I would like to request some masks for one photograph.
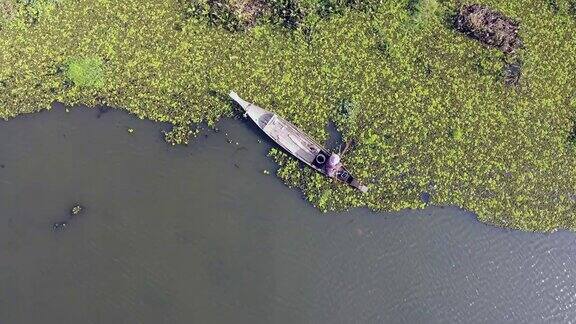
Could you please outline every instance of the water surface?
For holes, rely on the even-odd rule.
[[[364,209],[336,214],[322,214],[306,203],[297,190],[286,188],[275,176],[263,174],[263,170],[274,171],[274,163],[265,156],[270,145],[257,130],[241,120],[225,120],[219,125],[220,133],[207,130],[188,147],[172,147],[164,143],[159,131],[169,126],[140,120],[116,110],[101,114],[96,109],[74,109],[69,113],[60,108],[0,123],[0,323],[425,323],[564,322],[575,319],[576,235],[566,232],[544,235],[505,230],[483,225],[470,213],[454,208],[430,208],[426,210],[376,214]],[[70,218],[67,211],[78,201],[86,208],[81,215]],[[66,220],[70,223],[64,230],[53,231],[52,223]]]

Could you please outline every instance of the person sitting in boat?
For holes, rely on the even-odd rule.
[[[342,163],[340,163],[340,157],[337,153],[332,153],[328,160],[325,167],[326,173],[329,177],[334,177],[336,176],[338,171],[342,168]]]

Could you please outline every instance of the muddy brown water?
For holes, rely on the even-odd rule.
[[[206,131],[188,147],[170,147],[163,142],[160,131],[168,126],[140,120],[120,111],[110,111],[99,116],[96,109],[74,109],[68,114],[61,108],[0,122],[0,323],[442,323],[567,322],[576,320],[576,234],[563,231],[548,235],[505,230],[481,224],[469,213],[456,208],[433,208],[395,213],[375,213],[362,209],[336,214],[322,214],[305,202],[297,190],[287,188],[275,176],[263,174],[263,170],[274,171],[274,163],[265,155],[271,144],[246,122],[232,119],[220,122],[220,133]],[[86,208],[81,214],[70,218],[67,212],[78,201]],[[51,224],[68,219],[68,227],[55,232]]]

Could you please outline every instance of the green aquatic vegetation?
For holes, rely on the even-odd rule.
[[[0,0],[0,26],[2,26],[12,20],[16,18],[18,14],[19,6],[16,2],[15,0]]]
[[[308,4],[303,5],[305,14],[316,14],[323,18],[328,18],[334,15],[339,15],[344,13],[348,10],[358,10],[366,12],[372,12],[377,9],[377,8],[381,1],[367,0],[316,0],[312,1],[308,1]]]
[[[197,128],[195,132],[190,128],[190,125],[186,124],[178,124],[173,126],[171,130],[167,132],[163,132],[164,136],[166,142],[175,145],[187,145],[192,135],[198,132]]]
[[[102,60],[98,57],[89,57],[87,58],[73,59],[68,62],[65,71],[66,76],[75,86],[91,88],[101,88],[104,84],[104,69]]]
[[[441,8],[440,3],[436,0],[410,0],[408,5],[408,9],[416,24],[419,25],[429,23],[436,21],[440,18]]]
[[[571,143],[576,116],[576,80],[573,76],[576,65],[576,20],[569,10],[570,1],[557,0],[559,10],[556,14],[546,2],[531,0],[508,1],[486,0],[483,4],[521,23],[518,32],[524,44],[512,57],[495,48],[488,48],[445,23],[444,18],[458,13],[459,5],[443,0],[417,9],[432,13],[417,17],[407,1],[370,1],[370,11],[350,6],[323,17],[316,12],[318,1],[285,2],[305,13],[295,26],[283,29],[280,21],[264,20],[239,33],[208,24],[205,16],[191,15],[183,1],[101,0],[61,1],[57,3],[42,2],[42,13],[34,23],[20,16],[22,8],[0,32],[0,119],[49,108],[52,102],[121,107],[142,118],[174,124],[173,130],[166,135],[168,141],[185,144],[195,124],[202,122],[212,125],[220,118],[232,115],[234,107],[225,95],[232,89],[245,98],[280,114],[321,142],[328,138],[325,126],[332,120],[346,141],[354,139],[354,146],[343,158],[349,170],[371,188],[366,195],[322,176],[276,149],[269,154],[280,165],[276,175],[289,185],[301,190],[308,201],[322,210],[340,210],[362,206],[385,211],[426,207],[421,198],[423,192],[430,193],[430,205],[458,205],[475,212],[482,222],[527,230],[550,231],[559,228],[576,229],[576,150]],[[521,75],[509,66],[521,62]],[[506,85],[520,76],[517,86]]]
[[[22,27],[34,25],[44,15],[50,14],[62,0],[0,0],[0,28],[5,27],[9,24]]]
[[[463,140],[464,134],[463,130],[460,128],[456,128],[451,132],[451,136],[455,141],[459,142]]]
[[[549,8],[554,14],[559,15],[570,15],[576,18],[576,1],[574,0],[548,0],[548,6]]]
[[[345,140],[357,140],[358,129],[361,125],[359,118],[361,114],[361,110],[359,105],[348,99],[342,99],[337,106],[339,111],[332,119],[340,133],[345,135]]]
[[[56,9],[56,7],[62,0],[19,0],[17,1],[21,8],[22,17],[27,23],[32,25],[38,22],[38,20],[42,18],[42,16],[50,14],[52,10]]]

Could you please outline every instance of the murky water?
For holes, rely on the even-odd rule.
[[[563,322],[576,320],[576,234],[564,232],[546,235],[504,230],[483,225],[470,214],[455,208],[433,208],[423,211],[377,214],[362,209],[340,214],[321,214],[302,200],[299,192],[288,188],[273,176],[262,173],[275,167],[266,155],[270,142],[258,143],[261,134],[247,123],[235,119],[221,122],[221,133],[208,132],[188,147],[170,147],[163,142],[159,129],[166,128],[113,110],[98,117],[98,110],[76,109],[67,114],[61,107],[52,111],[22,117],[0,124],[0,323],[302,323]],[[86,208],[83,214],[70,218],[68,211],[78,201]],[[68,219],[68,227],[55,232],[51,224]]]

